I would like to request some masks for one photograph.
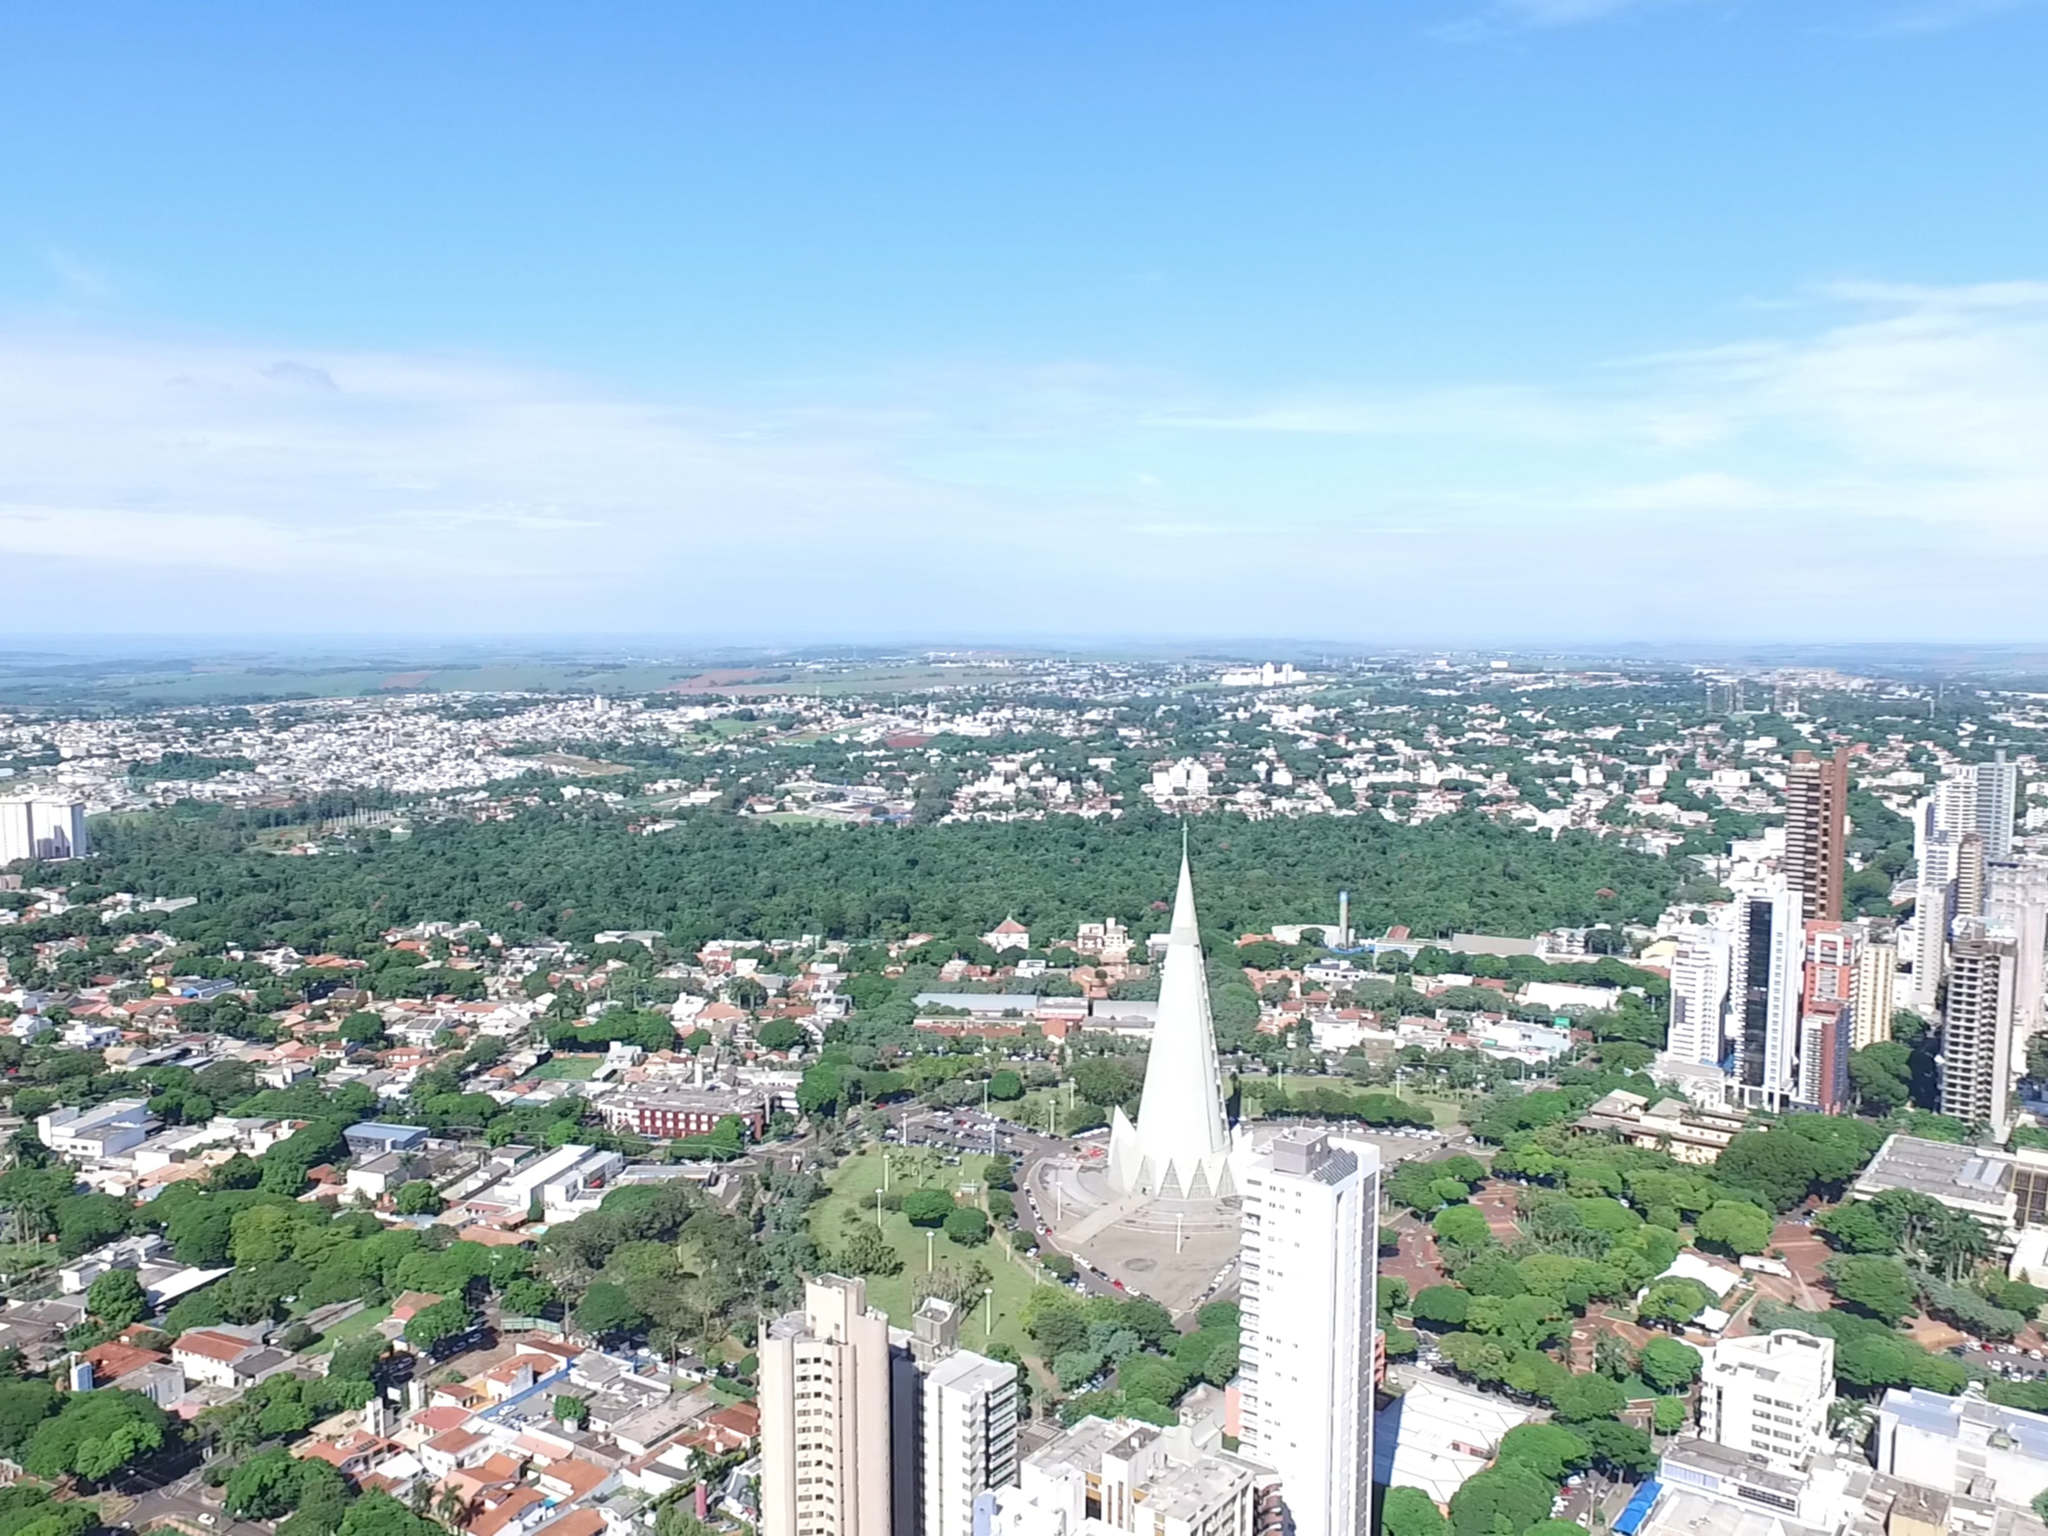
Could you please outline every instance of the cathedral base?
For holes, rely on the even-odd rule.
[[[1052,1230],[1048,1244],[1132,1293],[1156,1300],[1178,1315],[1193,1310],[1222,1291],[1233,1292],[1239,1240],[1239,1201],[1235,1198],[1178,1199],[1120,1195],[1111,1185],[1106,1157],[1050,1158],[1035,1165],[1029,1176],[1040,1222]]]

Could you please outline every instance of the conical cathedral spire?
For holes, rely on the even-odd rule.
[[[1199,934],[1196,916],[1185,825],[1183,831],[1183,854],[1169,930],[1169,938],[1172,943],[1187,941],[1199,945]]]
[[[1229,1163],[1231,1144],[1226,1119],[1184,825],[1183,855],[1161,973],[1158,1010],[1137,1124],[1119,1111],[1113,1124],[1110,1164],[1111,1183],[1125,1194],[1190,1198],[1217,1197],[1235,1193]]]

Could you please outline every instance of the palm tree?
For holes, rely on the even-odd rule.
[[[433,1504],[435,1516],[445,1525],[455,1529],[463,1526],[474,1514],[473,1502],[457,1488],[451,1485],[442,1489]]]
[[[1955,1284],[1980,1259],[1990,1254],[1990,1243],[1982,1228],[1973,1218],[1944,1210],[1943,1219],[1933,1224],[1923,1240],[1922,1249],[1928,1260],[1939,1265],[1948,1283]]]

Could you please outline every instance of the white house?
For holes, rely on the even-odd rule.
[[[1012,917],[1007,917],[1003,922],[982,936],[982,941],[998,953],[1010,950],[1027,951],[1030,946],[1029,930]]]
[[[72,1160],[103,1161],[136,1147],[146,1138],[153,1123],[145,1099],[118,1099],[87,1109],[59,1108],[37,1117],[37,1137],[56,1155]]]

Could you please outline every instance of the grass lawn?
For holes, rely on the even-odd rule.
[[[526,1075],[527,1079],[544,1081],[561,1080],[589,1080],[606,1059],[604,1055],[582,1054],[554,1055]]]
[[[318,1354],[329,1352],[339,1344],[369,1333],[391,1314],[391,1306],[387,1304],[376,1307],[369,1307],[337,1323],[309,1348],[308,1353]]]
[[[25,1242],[0,1243],[0,1274],[18,1276],[32,1269],[56,1262],[60,1256],[57,1245]]]
[[[980,1351],[991,1340],[1007,1343],[1028,1357],[1034,1348],[1020,1321],[1021,1310],[1039,1281],[1006,1252],[998,1235],[976,1249],[953,1244],[943,1233],[931,1231],[930,1252],[934,1260],[977,1259],[992,1273],[993,1334],[984,1329],[988,1303],[975,1306],[961,1328],[960,1345]],[[821,1251],[828,1255],[839,1246],[849,1212],[872,1225],[875,1215],[875,1192],[882,1186],[884,1153],[877,1147],[848,1158],[833,1174],[830,1193],[811,1208],[811,1232]],[[868,1276],[868,1296],[899,1327],[911,1326],[913,1281],[927,1268],[927,1229],[915,1228],[901,1212],[883,1212],[881,1231],[903,1257],[906,1265],[898,1276]],[[970,1154],[957,1166],[941,1163],[928,1185],[953,1192],[961,1183],[978,1185],[986,1157]],[[919,1187],[901,1180],[903,1152],[891,1155],[891,1190]]]
[[[1405,1095],[1409,1102],[1426,1109],[1433,1115],[1436,1128],[1443,1129],[1462,1122],[1468,1111],[1468,1107],[1450,1099],[1419,1094]]]

